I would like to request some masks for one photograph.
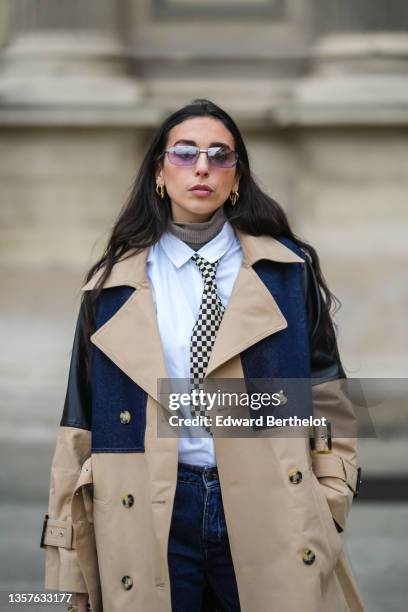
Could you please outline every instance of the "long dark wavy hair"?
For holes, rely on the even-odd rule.
[[[82,332],[85,343],[94,330],[96,303],[105,281],[108,277],[114,264],[126,254],[126,258],[156,243],[167,229],[171,213],[170,202],[166,194],[164,201],[156,193],[155,172],[167,144],[169,132],[175,126],[192,117],[211,117],[222,122],[232,135],[238,155],[236,170],[240,177],[238,203],[233,208],[228,198],[223,204],[225,214],[232,226],[254,236],[267,235],[274,237],[288,237],[297,243],[305,252],[311,261],[323,297],[321,315],[324,329],[328,339],[334,337],[335,333],[330,315],[331,308],[341,304],[339,300],[330,292],[321,270],[318,256],[314,248],[295,235],[281,206],[258,186],[252,175],[246,147],[239,129],[233,119],[221,108],[207,99],[196,99],[168,116],[158,128],[152,138],[126,201],[123,206],[114,225],[104,253],[85,275],[85,282],[89,281],[94,274],[103,268],[102,273],[94,289],[83,293],[83,305],[85,314]]]

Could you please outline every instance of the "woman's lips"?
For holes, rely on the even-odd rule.
[[[199,197],[207,197],[211,195],[212,193],[213,192],[209,189],[206,189],[194,188],[190,190],[193,194]]]

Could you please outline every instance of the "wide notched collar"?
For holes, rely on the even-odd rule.
[[[147,280],[146,271],[146,263],[149,250],[149,246],[136,252],[131,250],[123,256],[119,261],[115,263],[108,278],[104,283],[103,287],[108,288],[118,286],[129,286],[135,288]],[[102,267],[82,288],[82,291],[91,290],[95,288],[104,270]]]
[[[304,260],[287,247],[277,240],[268,236],[253,236],[240,231],[241,230],[234,230],[239,240],[243,253],[243,266],[247,267],[251,266],[259,260],[264,259],[286,263],[302,263]],[[117,286],[127,286],[136,287],[147,282],[146,269],[146,263],[149,251],[149,247],[141,249],[138,253],[129,251],[123,258],[114,265],[110,275],[104,284],[105,288]],[[102,273],[102,269],[82,287],[82,291],[90,290],[94,288]]]
[[[168,378],[154,304],[146,272],[146,262],[150,247],[146,247],[137,253],[133,253],[116,263],[103,287],[130,286],[136,289],[122,307],[103,325],[91,337],[92,343],[105,353],[109,358],[133,380],[155,399],[158,399],[158,379]],[[304,263],[303,259],[277,240],[268,236],[252,236],[235,229],[243,252],[243,261],[237,277],[214,344],[207,369],[206,376],[210,375],[223,364],[260,340],[287,327],[287,322],[272,296],[252,267],[255,262],[264,259],[285,263]],[[82,287],[83,291],[92,290],[103,272],[99,271],[91,280]]]
[[[235,230],[241,245],[244,257],[243,260],[244,265],[251,266],[258,261],[262,259],[267,259],[284,263],[303,263],[304,259],[300,257],[279,241],[269,236],[253,236],[240,231],[241,230]]]

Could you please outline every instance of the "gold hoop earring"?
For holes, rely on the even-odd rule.
[[[235,206],[239,198],[239,192],[237,191],[233,192],[232,192],[229,197],[231,201],[231,205],[234,206]]]
[[[155,190],[157,195],[162,199],[164,199],[165,195],[165,190],[164,185],[160,185],[159,183],[156,184],[156,188]]]

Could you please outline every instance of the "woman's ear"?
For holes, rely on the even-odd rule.
[[[236,173],[235,177],[235,181],[233,185],[232,190],[234,192],[239,190],[239,186],[240,180],[241,177],[239,173]]]
[[[162,182],[164,181],[163,176],[163,169],[161,164],[156,165],[155,176],[156,181],[159,180]]]

